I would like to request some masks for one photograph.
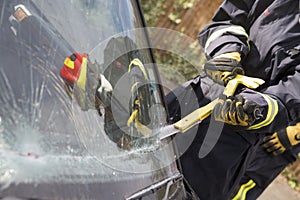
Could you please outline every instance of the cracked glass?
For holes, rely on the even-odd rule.
[[[166,114],[158,78],[149,49],[145,32],[142,28],[142,22],[136,1],[78,0],[27,0],[23,1],[11,0],[2,0],[0,4],[0,116],[0,197],[30,198],[43,199],[67,198],[72,199],[99,198],[100,193],[103,199],[120,199],[167,177],[178,173],[171,144],[164,145],[152,134],[161,127],[166,125]]]

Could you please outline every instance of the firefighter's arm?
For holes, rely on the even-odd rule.
[[[248,18],[249,11],[252,6],[253,2],[249,1],[240,1],[237,3],[227,0],[221,6],[216,12],[211,24],[205,27],[200,33],[198,37],[200,44],[204,49],[204,51],[209,61],[204,66],[205,73],[216,82],[225,86],[229,80],[235,77],[236,74],[244,74],[242,66],[240,63],[243,57],[247,55],[250,49],[248,41],[248,34],[245,27],[249,25]]]
[[[295,66],[295,71],[286,76],[283,76],[279,82],[275,85],[270,86],[259,92],[254,91],[247,89],[240,93],[244,100],[242,104],[250,100],[256,103],[259,111],[262,115],[259,119],[252,121],[246,126],[248,130],[253,130],[258,133],[272,133],[284,128],[287,127],[290,122],[299,120],[300,112],[300,74],[299,69]],[[222,104],[223,108],[223,116],[229,116],[224,114],[228,110],[224,109],[224,108],[228,107],[228,102]],[[237,104],[236,101],[230,103],[232,109]],[[223,122],[224,121],[228,118],[223,118]],[[243,110],[247,115],[247,111]]]
[[[248,54],[249,50],[247,27],[249,27],[249,13],[252,7],[255,2],[254,0],[243,0],[239,1],[229,0],[225,0],[213,17],[212,22],[203,29],[198,36],[199,41],[201,46],[203,47],[206,54],[209,58],[213,58],[219,55],[230,52],[237,52],[241,53],[242,57]]]
[[[270,136],[268,136],[264,137],[263,142],[263,146],[266,150],[268,152],[273,154],[274,155],[278,155],[282,153],[286,150],[291,148],[291,147],[296,145],[300,143],[300,123],[297,123],[297,124],[293,126],[289,126],[286,128],[279,130],[281,131],[276,132]]]

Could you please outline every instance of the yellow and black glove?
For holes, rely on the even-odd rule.
[[[220,121],[226,123],[230,125],[238,126],[247,127],[251,126],[260,116],[260,113],[258,109],[258,105],[254,102],[249,100],[245,100],[242,95],[234,95],[236,96],[231,96],[224,99],[225,98],[220,98],[218,103],[215,106],[213,110],[213,116],[216,121]]]
[[[282,153],[286,150],[291,148],[291,147],[300,143],[300,123],[298,123],[294,126],[289,126],[285,129],[276,132],[270,136],[268,136],[264,137],[262,146],[266,149],[267,152],[271,153],[276,156]]]
[[[244,71],[240,63],[241,57],[240,58],[240,53],[236,52],[232,52],[230,53],[226,53],[209,60],[209,61],[205,63],[204,68],[205,73],[214,81],[220,84],[225,86],[228,82],[228,81],[232,79],[238,74],[244,75]]]

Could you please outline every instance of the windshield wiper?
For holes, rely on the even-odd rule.
[[[0,200],[38,200],[40,199],[30,198],[20,198],[9,196],[5,197],[0,197]]]
[[[179,173],[176,174],[161,181],[153,184],[137,192],[126,198],[124,199],[127,200],[137,200],[150,194],[153,194],[163,187],[166,187],[165,197],[168,197],[170,187],[175,183],[179,182],[179,181],[183,180],[183,175]]]

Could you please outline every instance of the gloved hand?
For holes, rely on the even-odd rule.
[[[262,146],[266,149],[267,152],[271,153],[276,156],[282,153],[286,150],[291,148],[291,147],[300,143],[300,123],[298,123],[294,126],[289,126],[285,129],[276,132],[270,136],[268,136],[264,137]]]
[[[244,71],[240,63],[241,58],[240,57],[240,53],[236,52],[232,52],[230,53],[226,53],[216,57],[212,59],[205,63],[204,68],[205,73],[213,80],[218,83],[222,85],[226,86],[227,82],[232,79],[238,74],[244,75]]]
[[[250,100],[245,100],[242,95],[234,95],[236,96],[231,96],[224,99],[225,98],[220,98],[218,103],[215,106],[213,110],[213,116],[216,121],[219,121],[224,122],[228,124],[237,126],[248,127],[252,125],[260,116],[260,111],[259,113],[258,105],[254,102]]]

